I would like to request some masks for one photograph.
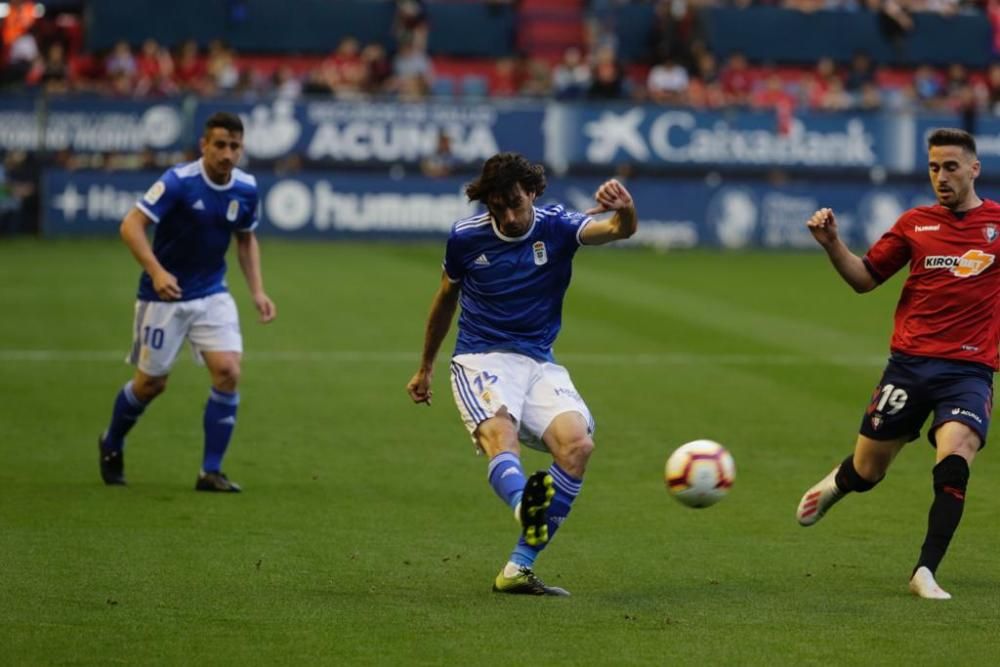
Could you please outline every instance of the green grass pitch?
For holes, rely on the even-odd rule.
[[[128,347],[137,268],[124,246],[114,240],[0,243],[0,664],[138,664],[645,665],[888,665],[995,664],[998,658],[1000,465],[993,444],[975,464],[964,521],[938,576],[952,602],[918,601],[905,588],[925,527],[933,453],[923,439],[905,449],[885,482],[868,496],[848,498],[815,528],[800,529],[793,514],[801,493],[850,451],[863,408],[883,365],[900,278],[870,295],[854,295],[819,253],[731,253],[585,249],[578,254],[556,352],[595,414],[597,448],[574,513],[537,565],[541,577],[574,593],[566,600],[492,595],[489,586],[517,537],[517,526],[485,482],[485,460],[475,457],[450,396],[447,368],[450,337],[437,367],[433,407],[412,406],[403,388],[416,366],[428,304],[438,282],[443,244],[286,243],[262,239],[266,284],[280,311],[273,326],[258,326],[234,261],[229,280],[240,305],[246,346],[240,418],[225,469],[246,491],[230,498],[194,493],[208,376],[184,353],[164,394],[131,433],[127,450],[128,488],[104,488],[98,477],[95,438],[107,421],[114,394],[131,372],[121,361]],[[661,467],[675,445],[706,436],[728,445],[737,463],[737,480],[729,497],[710,509],[689,510],[666,496]],[[547,465],[545,457],[528,451],[526,469]]]

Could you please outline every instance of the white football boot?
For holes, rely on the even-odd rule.
[[[839,465],[819,482],[808,490],[801,499],[796,512],[796,517],[801,526],[810,526],[818,522],[831,507],[845,495],[836,485],[835,478],[839,469]]]
[[[932,572],[926,566],[920,566],[914,573],[909,582],[909,588],[912,593],[924,599],[947,600],[952,598],[951,594],[943,590],[937,583]]]

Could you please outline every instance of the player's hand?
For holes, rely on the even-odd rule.
[[[253,295],[254,304],[259,314],[259,322],[263,324],[269,323],[275,319],[277,314],[276,307],[273,302],[264,292]]]
[[[610,211],[616,211],[620,209],[635,206],[630,194],[624,186],[616,179],[610,179],[601,185],[597,190],[594,197],[598,205],[586,211],[586,215],[593,215]]]
[[[406,387],[409,395],[415,403],[424,403],[430,406],[433,393],[431,387],[432,371],[421,369],[411,378]]]
[[[809,230],[818,243],[825,247],[836,241],[839,236],[835,216],[831,208],[823,208],[816,211],[806,223]]]
[[[182,295],[182,291],[175,276],[166,270],[162,270],[151,276],[153,287],[158,296],[164,301],[171,301],[179,299]]]

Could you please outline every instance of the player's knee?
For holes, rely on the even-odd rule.
[[[140,401],[147,403],[151,401],[165,391],[167,384],[167,376],[143,376],[133,381],[133,392]]]
[[[582,477],[594,449],[594,443],[589,435],[583,435],[566,442],[560,449],[560,455],[556,461],[569,473],[577,477]]]
[[[213,383],[215,387],[223,391],[231,392],[235,390],[238,385],[241,374],[241,369],[239,363],[228,363],[220,366],[213,370]]]
[[[935,490],[941,490],[947,487],[963,490],[967,488],[970,472],[969,465],[965,458],[958,455],[952,454],[941,460],[933,469],[933,483]]]

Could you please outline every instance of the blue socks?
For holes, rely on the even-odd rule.
[[[118,451],[123,449],[125,436],[131,429],[144,411],[147,405],[138,399],[133,392],[133,383],[130,379],[117,394],[114,404],[111,422],[103,436],[103,443],[105,448]]]
[[[491,486],[500,499],[513,509],[521,499],[526,480],[520,460],[517,454],[510,452],[502,452],[496,456],[489,462],[488,471],[488,479]]]
[[[220,472],[222,460],[227,449],[236,423],[236,415],[239,402],[239,392],[229,393],[212,388],[210,395],[205,407],[203,422],[204,428],[204,455],[202,467],[203,472]]]
[[[535,547],[528,545],[522,536],[511,555],[510,560],[518,565],[529,567],[533,565],[540,552],[551,542],[556,532],[570,512],[573,502],[581,490],[583,480],[572,477],[555,463],[550,466],[548,473],[553,477],[555,494],[547,511],[547,523],[549,539],[546,543]]]

